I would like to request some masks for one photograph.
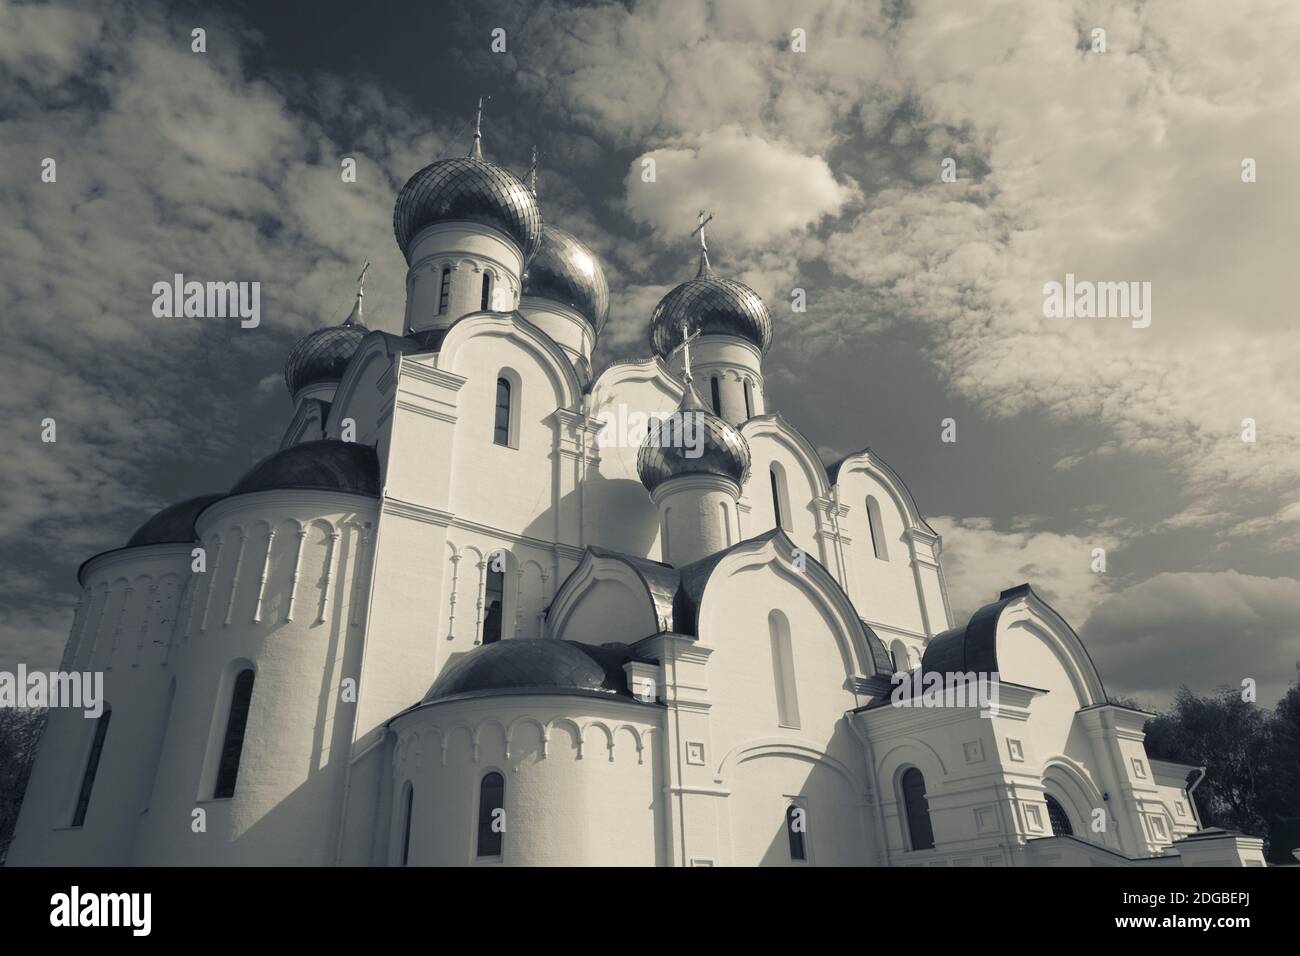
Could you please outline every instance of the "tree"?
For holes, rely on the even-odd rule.
[[[46,710],[0,708],[0,866],[4,863],[12,839],[23,797],[36,755],[38,744],[46,722]]]

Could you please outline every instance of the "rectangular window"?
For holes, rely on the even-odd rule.
[[[438,315],[446,314],[448,310],[450,277],[451,271],[449,267],[442,270],[440,287]]]
[[[85,768],[72,823],[72,827],[81,827],[84,823],[105,741],[112,710],[106,707],[101,716],[97,719],[91,748]]]

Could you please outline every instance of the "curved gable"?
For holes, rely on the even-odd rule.
[[[362,340],[353,355],[336,390],[333,401],[328,411],[323,430],[326,436],[337,437],[342,418],[351,417],[357,422],[358,441],[363,433],[368,434],[374,423],[370,421],[368,429],[364,411],[373,401],[361,386],[364,381],[379,387],[401,353],[419,351],[419,346],[411,340],[380,331],[373,331]]]
[[[442,340],[438,357],[439,369],[466,375],[466,371],[458,368],[458,357],[467,342],[479,337],[496,337],[508,339],[533,356],[546,372],[555,391],[557,408],[575,409],[579,406],[582,389],[573,366],[567,355],[552,339],[520,313],[515,312],[480,312],[468,314],[453,323]]]
[[[562,584],[546,614],[549,637],[599,644],[615,641],[631,643],[672,627],[673,596],[677,588],[677,573],[666,565],[589,546],[578,566]]]
[[[752,451],[758,439],[769,438],[790,452],[803,474],[815,497],[824,498],[829,494],[830,484],[825,468],[815,450],[805,437],[778,412],[749,418],[740,428],[741,433],[750,443]]]
[[[832,485],[839,486],[844,478],[855,472],[867,473],[873,477],[888,490],[909,528],[920,529],[932,534],[937,534],[924,518],[910,491],[896,472],[874,452],[869,448],[847,456],[826,469]]]

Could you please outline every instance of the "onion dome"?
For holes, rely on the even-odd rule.
[[[522,294],[555,301],[573,308],[589,320],[598,334],[609,316],[609,289],[599,261],[587,246],[567,231],[548,225],[544,225],[537,251],[529,262],[523,279]]]
[[[513,239],[523,252],[526,261],[536,253],[541,240],[542,224],[540,211],[536,199],[525,184],[505,168],[483,160],[478,147],[479,137],[476,132],[475,148],[469,157],[439,160],[416,172],[403,187],[396,202],[393,221],[395,237],[409,264],[411,242],[420,231],[429,225],[450,221],[469,221],[496,228]]]
[[[344,325],[319,329],[300,340],[290,352],[285,364],[285,381],[291,395],[296,395],[302,388],[318,383],[340,381],[353,355],[370,330],[360,323],[345,323]]]
[[[650,343],[655,353],[666,359],[681,343],[683,322],[694,333],[732,335],[748,341],[764,352],[770,347],[772,336],[772,319],[767,307],[759,295],[743,283],[713,274],[706,255],[702,251],[699,271],[696,277],[675,287],[663,297],[654,310],[650,322]]]
[[[712,474],[742,484],[750,466],[750,452],[746,440],[735,428],[705,407],[688,379],[681,404],[673,415],[653,422],[638,452],[637,464],[638,474],[644,486],[652,492],[662,483],[672,478],[689,474]]]
[[[445,668],[423,699],[424,703],[475,696],[538,694],[553,694],[632,698],[622,665],[633,658],[627,645],[611,643],[599,646],[554,639],[508,639],[482,645],[460,657]]]
[[[266,457],[243,475],[230,491],[231,495],[286,489],[334,491],[379,497],[380,491],[380,473],[376,449],[370,445],[327,439],[300,443],[280,450]]]
[[[208,506],[225,496],[220,494],[209,494],[195,497],[164,508],[139,527],[127,542],[126,548],[176,543],[189,543],[198,539],[194,525],[198,514]]]

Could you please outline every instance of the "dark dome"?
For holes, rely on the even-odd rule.
[[[369,329],[360,324],[347,324],[315,330],[299,341],[290,352],[285,364],[285,381],[291,396],[304,387],[321,382],[339,381],[362,340],[369,334]]]
[[[164,508],[139,527],[126,543],[127,548],[151,545],[194,542],[197,538],[194,523],[199,513],[210,504],[224,497],[220,494],[208,494],[195,497]]]
[[[653,423],[638,452],[637,464],[638,474],[644,486],[652,492],[667,479],[687,474],[710,474],[728,478],[741,485],[750,467],[750,453],[746,440],[735,428],[707,409],[696,394],[692,385],[688,386],[676,413]],[[686,416],[692,416],[697,425],[682,428]]]
[[[448,665],[439,676],[423,699],[424,703],[456,697],[495,694],[573,694],[631,698],[623,666],[632,657],[625,644],[607,644],[598,647],[577,642],[549,639],[509,639],[481,645]]]
[[[764,302],[752,289],[740,282],[717,276],[703,262],[698,276],[677,286],[663,297],[653,312],[650,323],[650,343],[656,354],[666,359],[681,342],[681,327],[684,320],[692,332],[733,335],[747,340],[764,352],[769,348],[772,336],[772,319]]]
[[[566,231],[547,225],[543,229],[537,253],[528,263],[522,286],[523,294],[549,299],[570,306],[586,317],[598,334],[607,320],[609,308],[609,290],[600,262],[586,245]]]
[[[300,443],[280,450],[266,457],[243,475],[229,493],[235,495],[279,489],[302,489],[346,492],[378,497],[380,490],[379,466],[376,451],[371,445],[328,439]]]
[[[526,260],[534,255],[540,242],[542,225],[540,212],[535,197],[525,184],[503,167],[476,158],[454,158],[434,162],[413,175],[400,192],[394,210],[394,231],[397,243],[409,260],[409,245],[422,228],[439,222],[465,220],[497,228],[511,237],[520,247]]]

